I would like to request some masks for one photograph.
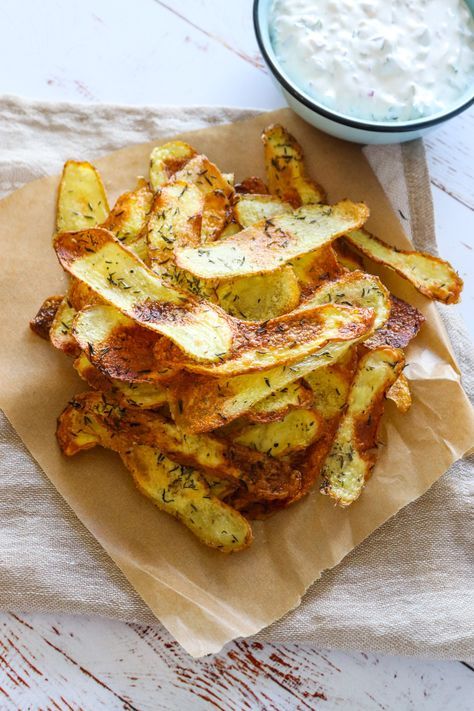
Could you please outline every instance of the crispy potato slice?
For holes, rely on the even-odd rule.
[[[296,308],[300,300],[301,292],[297,278],[291,267],[284,267],[268,274],[244,277],[224,282],[217,286],[215,290],[219,305],[228,313],[240,319],[254,321],[267,321],[289,312]]]
[[[196,151],[187,143],[180,141],[172,141],[156,147],[152,151],[150,157],[150,185],[155,192],[168,182],[173,176],[178,171],[192,158],[196,155]]]
[[[74,367],[82,379],[95,389],[107,392],[111,391],[116,397],[123,399],[123,404],[144,409],[152,409],[160,407],[168,403],[168,393],[166,387],[162,385],[158,382],[154,383],[142,382],[128,382],[111,378],[103,373],[93,365],[85,353],[81,352],[80,356],[74,361]]]
[[[390,297],[390,315],[388,320],[382,327],[378,327],[374,334],[364,343],[365,347],[373,349],[385,345],[395,348],[405,348],[409,343],[418,333],[425,320],[423,314],[411,305],[391,294]]]
[[[234,189],[221,172],[206,156],[200,154],[195,156],[180,170],[174,176],[174,180],[187,182],[193,184],[205,195],[215,191],[221,191],[228,198],[233,195]]]
[[[209,374],[215,377],[235,375],[248,372],[263,370],[277,366],[293,364],[320,350],[330,343],[349,340],[360,330],[360,326],[368,328],[373,321],[373,311],[366,309],[353,309],[347,306],[328,304],[311,308],[306,303],[303,307],[285,315],[260,324],[240,324],[240,344],[229,359],[221,359],[220,363],[201,363],[187,357],[170,342],[162,339],[154,349],[158,361],[175,368],[181,367],[193,372]]]
[[[394,402],[398,410],[405,414],[410,408],[412,403],[412,399],[408,380],[405,375],[401,373],[386,393],[386,397]]]
[[[197,301],[166,285],[131,252],[117,241],[107,230],[98,228],[75,233],[62,233],[56,236],[54,244],[58,258],[64,269],[89,286],[103,299],[151,331],[167,336],[195,359],[216,360],[232,350],[232,343],[235,329],[230,316],[218,307],[208,303]]]
[[[330,451],[323,466],[321,492],[329,496],[342,507],[348,506],[359,497],[366,481],[370,475],[376,460],[376,440],[379,423],[384,409],[385,394],[399,376],[404,364],[403,351],[385,347],[368,352],[361,358],[350,390],[347,409],[340,423]]]
[[[250,545],[252,538],[250,525],[243,516],[214,496],[203,475],[199,470],[179,464],[169,459],[158,449],[149,445],[128,443],[117,437],[98,419],[94,417],[84,400],[76,399],[64,411],[58,419],[57,438],[63,453],[70,456],[82,450],[99,445],[117,451],[132,475],[138,489],[155,503],[157,507],[178,519],[192,531],[201,542],[225,552],[237,551]]]
[[[101,226],[109,231],[122,243],[137,253],[140,258],[144,256],[142,247],[143,241],[141,234],[146,226],[153,200],[153,193],[145,179],[139,179],[137,187],[132,191],[122,194],[118,199],[107,218]]]
[[[308,291],[313,289],[322,281],[329,278],[335,278],[341,271],[331,244],[327,244],[316,251],[294,259],[287,265],[292,267],[301,286]],[[279,214],[288,213],[292,211],[291,205],[272,195],[244,195],[240,197],[235,206],[234,211],[236,218],[244,229],[259,221],[264,219],[268,220]]]
[[[447,304],[458,303],[463,286],[463,281],[448,262],[437,257],[422,252],[399,250],[387,244],[365,230],[358,229],[345,235],[349,243],[375,262],[388,267],[407,280],[421,293],[427,297]]]
[[[77,356],[80,350],[76,341],[73,335],[72,328],[74,319],[77,314],[68,297],[64,297],[60,304],[53,319],[49,333],[50,341],[54,347],[68,355],[73,356]]]
[[[174,266],[174,248],[180,246],[198,246],[201,242],[201,226],[204,203],[204,196],[195,185],[179,180],[163,187],[154,199],[149,218],[147,230],[147,238],[150,261],[153,270],[162,276],[168,276],[171,280],[173,275],[169,268]]]
[[[267,220],[279,215],[292,213],[293,209],[291,203],[283,201],[279,198],[273,195],[261,194],[245,194],[237,197],[234,207],[234,216],[243,229],[247,228],[263,220]]]
[[[369,212],[365,204],[342,201],[334,205],[311,205],[305,206],[289,214],[278,215],[268,220],[264,220],[238,233],[234,236],[201,247],[177,249],[176,254],[176,262],[178,266],[203,279],[226,279],[253,274],[271,272],[295,258],[311,252],[329,243],[349,230],[362,225],[367,219]]]
[[[225,553],[235,552],[248,547],[252,541],[252,531],[249,523],[242,515],[213,495],[204,475],[196,469],[177,464],[162,454],[155,448],[144,445],[136,445],[129,451],[121,453],[122,460],[131,473],[138,489],[145,495],[160,509],[172,515],[180,521],[204,544]]]
[[[253,406],[276,390],[280,390],[311,372],[340,358],[345,352],[366,335],[368,326],[360,326],[359,335],[354,334],[354,338],[344,343],[331,343],[318,352],[291,366],[279,366],[266,371],[235,376],[230,378],[217,378],[189,373],[181,373],[169,384],[171,400],[170,405],[174,420],[187,431],[198,432],[205,432],[224,425],[247,413]]]
[[[98,172],[91,163],[68,160],[64,166],[58,192],[56,227],[57,231],[71,231],[92,227],[104,221],[109,213],[108,201],[102,181]]]
[[[156,361],[153,350],[160,336],[142,327],[110,305],[97,305],[83,309],[74,319],[73,332],[75,341],[93,364],[102,373],[109,377],[120,381],[140,383],[155,383],[170,378],[176,370],[159,365]]]
[[[213,242],[221,236],[224,228],[231,214],[231,207],[228,197],[220,190],[216,190],[205,195],[202,214],[201,235],[201,243]]]
[[[220,235],[220,240],[234,235],[241,231],[240,225],[236,222],[232,220],[224,227]]]
[[[318,437],[320,430],[320,419],[314,410],[306,409],[292,410],[280,420],[267,423],[252,424],[245,426],[232,438],[234,442],[256,450],[272,457],[283,457],[293,452],[305,449]]]
[[[267,180],[270,192],[289,202],[295,207],[305,204],[325,202],[326,198],[323,188],[306,174],[302,149],[296,140],[285,128],[278,124],[273,124],[265,129],[262,135],[262,139],[264,146],[264,157]]]
[[[340,238],[333,243],[332,247],[339,263],[346,269],[353,271],[357,270],[364,271],[363,259],[359,254],[354,251],[345,243],[343,238]]]
[[[288,412],[297,409],[306,408],[312,403],[313,397],[311,390],[304,385],[303,381],[296,381],[281,389],[274,392],[270,395],[254,405],[252,409],[246,414],[246,419],[255,423],[265,423],[283,419]]]
[[[350,307],[369,308],[373,309],[375,316],[374,329],[379,329],[387,323],[391,312],[391,300],[389,292],[377,276],[357,271],[344,274],[334,281],[327,281],[300,305],[298,312],[313,308],[319,305],[331,303],[343,305]]]
[[[347,352],[338,362],[316,370],[305,376],[304,381],[311,388],[313,395],[313,401],[312,406],[324,420],[329,421],[341,415],[346,405],[350,386],[358,363],[357,348]]]
[[[56,314],[64,297],[61,295],[56,295],[46,298],[34,318],[30,322],[30,327],[32,331],[45,340],[50,340],[50,331]]]
[[[241,194],[258,194],[263,195],[268,193],[268,189],[266,185],[262,179],[256,176],[250,176],[235,184],[235,192]]]

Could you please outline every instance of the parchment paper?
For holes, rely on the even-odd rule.
[[[414,405],[407,415],[402,415],[388,402],[380,438],[384,443],[374,475],[358,503],[346,510],[337,509],[316,491],[299,504],[269,520],[254,523],[255,542],[249,550],[230,557],[203,548],[180,524],[159,511],[135,490],[130,477],[113,454],[95,449],[68,461],[61,456],[54,440],[55,420],[69,398],[84,387],[72,369],[71,362],[32,334],[26,325],[45,295],[64,292],[66,283],[50,246],[57,177],[33,182],[3,201],[0,207],[3,275],[0,285],[0,310],[2,326],[0,404],[36,460],[82,521],[116,563],[154,613],[189,652],[197,656],[219,650],[226,640],[255,633],[297,605],[308,586],[326,569],[334,566],[355,546],[401,508],[424,493],[474,442],[474,415],[471,407],[459,384],[459,372],[436,309],[402,280],[382,270],[382,277],[394,293],[422,309],[428,321],[407,355]],[[400,224],[359,147],[320,134],[286,110],[238,123],[181,135],[227,171],[235,171],[237,179],[263,172],[259,134],[265,125],[279,119],[301,141],[313,173],[326,188],[331,202],[346,197],[367,202],[372,211],[368,228],[399,248],[409,246]],[[127,147],[95,162],[103,175],[111,199],[134,183],[136,175],[146,174],[151,144]]]

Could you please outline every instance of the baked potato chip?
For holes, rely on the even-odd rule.
[[[170,377],[176,370],[160,366],[156,361],[153,350],[160,337],[155,333],[143,328],[112,306],[108,305],[98,305],[84,308],[74,319],[73,332],[75,341],[95,367],[102,373],[113,379],[127,382],[144,383],[155,383]]]
[[[359,497],[366,481],[370,475],[376,460],[376,440],[378,428],[384,407],[385,394],[399,376],[404,364],[403,351],[385,347],[368,352],[361,358],[349,393],[347,409],[339,425],[336,435],[322,469],[322,477],[321,492],[331,497],[335,502],[344,507],[349,505]]]
[[[125,314],[153,332],[168,336],[192,357],[198,359],[217,360],[232,350],[233,328],[231,317],[218,307],[209,303],[199,302],[166,285],[131,252],[117,241],[107,230],[98,228],[74,233],[61,233],[55,236],[54,244],[59,261],[65,270],[91,287],[96,294]]]
[[[256,423],[265,423],[283,419],[288,412],[297,409],[306,408],[311,405],[313,398],[311,390],[304,385],[303,381],[296,381],[283,388],[272,393],[261,401],[257,402],[249,412],[245,416],[248,421]]]
[[[407,280],[421,293],[431,299],[448,304],[458,303],[463,286],[463,281],[448,262],[437,257],[420,252],[399,250],[387,244],[365,230],[358,229],[345,235],[349,243],[375,262],[388,267]]]
[[[287,266],[265,275],[256,275],[238,278],[224,282],[216,287],[215,291],[219,305],[228,313],[240,319],[254,321],[267,321],[289,312],[296,308],[300,300],[301,292],[297,278],[292,268]]]
[[[150,184],[153,190],[157,191],[171,179],[177,171],[181,169],[188,161],[196,155],[196,151],[191,146],[184,142],[180,141],[172,141],[156,147],[152,151],[150,157]]]
[[[153,193],[145,179],[139,179],[138,184],[135,190],[122,194],[118,199],[107,218],[100,226],[108,230],[122,243],[138,254],[141,259],[145,256],[143,252],[143,242],[142,233],[146,226],[153,201]]]
[[[306,449],[318,436],[320,431],[320,419],[314,410],[306,409],[292,410],[280,420],[266,423],[251,424],[243,427],[239,432],[232,437],[234,442],[256,450],[272,457],[283,457],[295,451]]]
[[[108,201],[102,181],[98,172],[91,163],[69,160],[64,165],[59,187],[57,202],[56,228],[58,232],[85,229],[101,223],[107,218],[109,211]]]
[[[106,392],[110,392],[115,396],[122,399],[122,404],[126,406],[138,407],[145,409],[154,409],[160,407],[168,403],[168,393],[166,388],[158,382],[154,383],[142,382],[129,382],[111,378],[103,373],[91,363],[86,354],[82,352],[79,357],[75,360],[73,365],[79,376],[89,384],[92,388]]]
[[[147,229],[147,238],[150,263],[154,271],[160,275],[168,276],[169,265],[174,267],[174,248],[181,246],[198,246],[201,242],[201,225],[204,202],[204,197],[199,189],[195,185],[181,181],[176,181],[163,187],[154,199],[149,218]],[[168,277],[173,278],[172,272]]]
[[[361,226],[368,217],[368,209],[364,204],[342,201],[334,205],[308,205],[288,214],[278,215],[268,220],[264,220],[238,233],[234,236],[201,247],[177,249],[176,254],[176,262],[179,267],[203,279],[228,279],[238,276],[271,272],[295,258],[311,252],[331,242],[349,229],[356,229],[350,225]]]
[[[30,322],[30,327],[32,331],[45,340],[50,340],[50,331],[56,314],[64,297],[61,295],[55,295],[45,299],[34,318]]]
[[[256,176],[251,176],[244,179],[235,185],[235,192],[241,194],[258,194],[262,195],[268,193],[268,189],[266,185],[262,179]]]
[[[201,542],[225,552],[241,550],[251,544],[252,534],[248,521],[236,511],[212,495],[204,476],[199,470],[179,464],[169,459],[158,449],[149,445],[128,443],[117,437],[99,419],[94,417],[84,400],[74,399],[58,419],[57,437],[63,453],[70,456],[82,450],[100,445],[119,453],[125,465],[131,473],[138,489],[155,503],[160,508],[184,523]]]
[[[245,194],[237,197],[234,207],[234,216],[243,229],[247,228],[263,220],[267,220],[279,215],[293,212],[292,205],[273,195],[263,194]]]
[[[268,369],[280,365],[291,365],[322,349],[329,343],[350,340],[360,330],[360,326],[367,328],[373,323],[373,311],[366,309],[353,309],[346,306],[328,304],[311,308],[297,309],[290,313],[260,324],[249,323],[247,329],[243,323],[240,329],[241,345],[230,358],[219,363],[200,363],[188,358],[170,342],[163,339],[154,347],[157,360],[172,368],[180,368],[217,377],[233,375]]]
[[[366,335],[371,326],[359,324],[360,332],[349,341],[332,343],[301,361],[290,366],[279,366],[269,370],[226,378],[218,378],[181,372],[169,385],[171,398],[170,405],[174,420],[187,431],[198,432],[205,432],[224,425],[247,413],[257,403],[275,391],[280,390],[318,368],[335,361]]]
[[[68,355],[75,356],[79,355],[79,348],[72,331],[73,322],[77,312],[72,305],[68,297],[64,297],[56,311],[49,332],[50,341],[54,347]]]
[[[371,349],[386,345],[395,348],[405,348],[409,343],[418,333],[425,320],[423,314],[415,307],[400,299],[391,294],[390,297],[390,315],[388,321],[381,327],[379,327],[371,337],[365,341],[364,346]]]
[[[392,400],[396,406],[402,413],[406,413],[410,408],[412,403],[412,399],[408,380],[402,372],[388,390],[386,394],[386,398]]]
[[[202,215],[201,234],[201,244],[214,241],[220,237],[228,220],[232,213],[232,211],[228,197],[220,190],[215,190],[205,195]]]
[[[190,161],[185,164],[183,168],[176,172],[173,179],[178,181],[182,181],[193,184],[205,195],[215,191],[220,191],[228,198],[233,195],[234,189],[217,167],[205,156],[200,154],[193,157]]]
[[[266,175],[270,193],[276,195],[282,199],[289,202],[295,207],[305,204],[325,202],[326,196],[323,187],[307,176],[304,164],[303,151],[295,139],[285,128],[278,124],[274,124],[265,129],[262,135]]]
[[[300,305],[298,312],[313,308],[319,305],[331,303],[343,305],[350,307],[369,308],[373,309],[375,317],[374,324],[374,329],[380,329],[388,321],[391,311],[391,300],[389,292],[378,277],[358,271],[344,274],[334,281],[327,281]]]
[[[327,421],[331,420],[335,417],[341,416],[346,404],[351,384],[358,363],[357,347],[346,352],[344,356],[335,363],[316,370],[305,376],[304,381],[311,389],[313,394],[313,400],[312,407],[320,417]]]
[[[351,271],[357,270],[362,271],[364,270],[363,258],[359,254],[354,251],[345,243],[343,238],[338,238],[332,245],[333,250],[340,265]]]

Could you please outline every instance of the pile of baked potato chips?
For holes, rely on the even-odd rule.
[[[457,302],[463,283],[448,263],[427,254],[398,251],[363,229],[370,212],[366,206],[346,200],[328,206],[323,188],[307,175],[300,146],[281,125],[271,125],[262,133],[266,178],[250,177],[239,183],[186,143],[173,141],[152,150],[148,180],[143,178],[110,209],[100,176],[89,162],[66,162],[59,187],[54,249],[71,282],[67,294],[47,298],[30,327],[74,360],[74,367],[91,388],[72,399],[58,419],[57,439],[66,456],[99,445],[117,452],[139,489],[161,509],[181,520],[204,544],[228,553],[246,548],[252,541],[251,519],[268,516],[302,499],[314,486],[340,506],[347,507],[359,497],[375,463],[377,430],[388,397],[404,412],[411,406],[409,383],[403,373],[405,348],[424,322],[417,309],[391,295],[379,278],[365,271],[363,259],[390,267],[427,297],[447,303]]]

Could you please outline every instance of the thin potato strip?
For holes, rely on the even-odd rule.
[[[323,466],[321,492],[329,496],[342,507],[348,506],[359,497],[366,481],[370,475],[376,460],[375,448],[378,428],[384,407],[385,394],[398,377],[403,367],[404,361],[402,351],[387,347],[367,352],[361,359],[349,395],[347,409],[340,423],[330,451]]]
[[[334,242],[332,246],[337,259],[341,266],[351,271],[363,271],[364,269],[363,258],[356,252],[349,248],[349,246],[345,243],[343,237]]]
[[[199,189],[195,185],[181,181],[176,181],[163,187],[155,198],[152,206],[147,228],[147,237],[150,263],[155,272],[167,277],[167,264],[174,265],[174,248],[182,246],[198,246],[201,242],[201,228],[204,197]]]
[[[262,195],[268,193],[268,189],[266,185],[262,179],[256,176],[250,176],[235,184],[235,192],[239,194],[258,194]]]
[[[201,237],[201,243],[213,242],[221,236],[231,214],[231,208],[229,200],[223,191],[216,190],[205,195],[202,214]]]
[[[33,332],[45,340],[50,340],[50,331],[56,314],[64,298],[62,295],[55,295],[45,299],[34,318],[30,322],[30,327]]]
[[[170,180],[177,171],[184,167],[187,162],[196,155],[196,151],[187,143],[180,141],[172,141],[156,147],[152,151],[150,157],[150,183],[153,190],[157,191]]]
[[[50,341],[54,347],[68,355],[73,356],[77,356],[79,352],[79,348],[72,331],[74,319],[77,314],[68,297],[64,297],[56,311],[49,332]]]
[[[118,199],[107,218],[100,226],[108,230],[122,243],[127,246],[135,252],[135,247],[138,240],[139,244],[139,255],[142,259],[141,243],[140,236],[146,226],[153,199],[153,193],[147,183],[141,178],[135,190],[122,194]]]
[[[390,294],[378,277],[358,271],[354,271],[343,275],[333,281],[327,281],[302,303],[297,311],[301,312],[319,305],[331,303],[343,305],[350,307],[369,308],[373,309],[375,316],[374,329],[379,329],[385,325],[390,317],[391,305]]]
[[[253,537],[248,521],[236,511],[212,495],[204,475],[199,470],[179,464],[169,459],[158,448],[146,445],[126,443],[115,437],[99,419],[93,417],[83,401],[76,399],[67,407],[58,420],[57,438],[63,452],[70,456],[81,450],[100,445],[118,452],[134,479],[137,488],[162,510],[180,520],[202,543],[225,552],[237,551],[249,546]]]
[[[396,406],[402,413],[406,413],[410,408],[412,404],[412,399],[408,380],[402,372],[388,390],[386,394],[386,398],[392,400]]]
[[[262,135],[266,174],[270,193],[274,194],[296,207],[304,204],[325,202],[326,197],[323,188],[313,180],[307,176],[304,164],[304,159],[302,149],[296,140],[285,128],[277,123],[266,128]]]
[[[423,314],[414,307],[391,294],[390,297],[390,315],[388,320],[383,326],[378,328],[375,332],[364,344],[365,347],[372,349],[385,345],[395,348],[405,348],[409,343],[418,333],[425,320]]]
[[[375,262],[388,267],[407,280],[421,293],[427,297],[447,304],[458,303],[463,286],[463,281],[448,262],[437,257],[420,252],[400,250],[387,244],[365,230],[359,230],[348,232],[345,236],[349,243]]]
[[[236,434],[231,437],[234,442],[245,446],[272,457],[281,458],[293,452],[306,449],[320,434],[321,422],[315,411],[308,409],[292,410],[280,420],[271,422],[246,425]]]
[[[291,267],[287,266],[268,274],[237,278],[232,280],[226,281],[216,287],[215,291],[219,305],[229,314],[240,319],[254,321],[266,321],[290,312],[299,304],[301,293],[297,277]]]
[[[234,189],[217,167],[205,155],[196,155],[180,170],[175,174],[173,179],[179,181],[183,181],[194,184],[200,190],[203,196],[215,191],[221,191],[228,198],[233,195]]]
[[[75,341],[86,354],[88,358],[99,371],[111,378],[121,381],[139,383],[155,383],[170,377],[176,371],[157,364],[153,350],[160,338],[157,334],[141,327],[132,319],[124,315],[114,307],[109,305],[98,305],[85,308],[74,318],[73,331]]]
[[[160,407],[168,403],[168,392],[166,388],[158,382],[154,383],[142,382],[128,382],[111,378],[103,373],[93,365],[85,353],[83,351],[73,364],[75,369],[82,379],[86,381],[92,388],[106,392],[112,392],[117,398],[121,398],[124,405],[146,409],[152,409]]]
[[[268,220],[278,215],[292,213],[293,209],[291,204],[283,201],[279,198],[273,195],[262,194],[246,194],[238,196],[234,206],[234,214],[235,218],[242,228],[247,228],[263,220]]]
[[[216,377],[235,375],[248,372],[263,370],[281,365],[291,365],[322,349],[329,343],[351,339],[360,329],[361,324],[371,324],[373,320],[373,311],[366,309],[358,309],[336,304],[317,305],[312,308],[307,305],[290,313],[258,325],[250,323],[246,327],[240,323],[241,344],[231,357],[220,362],[207,364],[197,362],[187,357],[169,341],[161,340],[154,349],[157,360],[171,367],[182,367],[190,371],[207,374]]]
[[[246,419],[251,422],[258,423],[265,423],[283,419],[288,412],[297,409],[305,408],[312,404],[313,398],[311,390],[304,385],[303,381],[296,381],[281,389],[274,392],[259,402],[256,403],[253,407],[246,415]]]
[[[65,163],[58,190],[56,228],[58,232],[65,231],[71,231],[89,228],[101,223],[107,218],[109,211],[108,201],[102,181],[98,172],[90,163],[69,160]]]
[[[226,424],[247,413],[257,403],[275,391],[286,387],[291,383],[318,368],[335,361],[360,340],[366,336],[368,327],[361,324],[359,335],[344,343],[332,343],[300,362],[289,366],[281,366],[265,371],[241,375],[230,378],[215,378],[201,375],[180,373],[170,384],[171,410],[175,421],[187,431],[198,432],[208,431]]]
[[[270,219],[262,221],[238,233],[234,236],[201,247],[177,249],[176,254],[176,262],[179,267],[203,279],[228,279],[238,276],[270,272],[282,266],[293,259],[311,252],[329,243],[349,230],[355,229],[367,220],[369,212],[365,204],[342,201],[334,205],[308,205],[288,214],[278,215]]]
[[[75,233],[62,233],[56,236],[54,243],[58,258],[63,268],[81,281],[85,282],[98,295],[123,313],[153,332],[167,336],[195,359],[216,360],[231,351],[234,325],[228,315],[218,307],[208,303],[197,301],[174,289],[167,286],[130,251],[124,247],[106,230],[99,228]]]

